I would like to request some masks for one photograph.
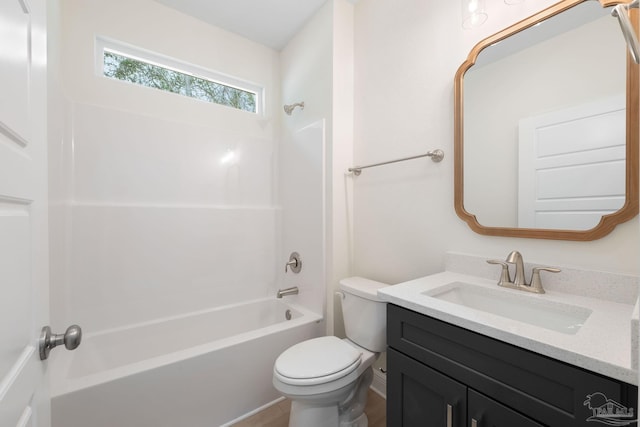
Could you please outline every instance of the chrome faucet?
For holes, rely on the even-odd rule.
[[[283,296],[300,294],[299,293],[299,291],[298,287],[290,287],[292,288],[280,289],[277,292],[277,298],[282,298]]]
[[[505,260],[505,262],[497,260],[487,260],[487,263],[501,265],[502,269],[501,276],[498,282],[498,286],[506,287],[529,292],[541,294],[545,294],[540,275],[540,271],[546,271],[556,273],[560,272],[560,269],[552,267],[534,267],[532,270],[531,282],[527,283],[525,279],[523,256],[517,251],[512,251]],[[511,281],[509,270],[509,264],[515,264],[515,279]]]

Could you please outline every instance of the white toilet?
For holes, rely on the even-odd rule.
[[[289,427],[367,427],[368,421],[364,410],[368,390],[373,378],[372,365],[382,351],[386,351],[386,303],[377,298],[377,289],[388,285],[359,277],[351,277],[340,281],[342,308],[347,339],[340,339],[334,336],[329,336],[312,339],[296,344],[283,352],[275,362],[273,380],[274,387],[284,395],[292,400]]]

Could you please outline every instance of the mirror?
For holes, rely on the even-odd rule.
[[[455,76],[455,206],[457,214],[476,232],[487,235],[570,240],[593,240],[610,233],[616,225],[632,218],[638,213],[638,66],[629,59],[625,42],[617,21],[611,14],[611,7],[621,2],[610,1],[564,0],[482,41],[474,47]]]

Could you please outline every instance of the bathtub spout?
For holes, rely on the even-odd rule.
[[[299,293],[299,291],[298,287],[290,287],[292,288],[280,289],[277,292],[277,298],[281,298],[284,296],[291,295],[295,295]]]

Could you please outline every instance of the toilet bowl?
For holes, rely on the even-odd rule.
[[[341,339],[334,336],[319,337],[299,343],[285,350],[275,362],[273,374],[273,385],[281,393],[292,400],[289,427],[367,427],[368,421],[364,411],[368,390],[373,378],[372,365],[386,347],[386,304],[377,298],[377,289],[388,285],[358,277],[341,280],[340,286],[347,338]]]

